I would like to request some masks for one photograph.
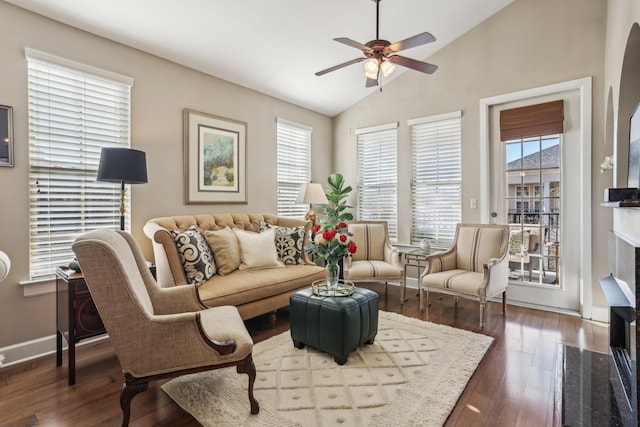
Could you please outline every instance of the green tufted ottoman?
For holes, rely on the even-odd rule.
[[[314,295],[310,288],[297,292],[290,297],[290,326],[293,343],[296,348],[302,348],[306,345],[332,354],[336,363],[343,365],[347,360],[348,354],[359,346],[365,344],[372,344],[377,333],[378,323],[378,294],[370,290],[356,287],[352,295],[344,297],[322,297]]]

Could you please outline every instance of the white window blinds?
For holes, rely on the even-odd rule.
[[[311,141],[312,128],[279,118],[277,122],[277,214],[281,216],[299,218],[303,219],[310,206],[294,203],[302,185],[311,181]]]
[[[461,111],[426,118],[412,120],[408,123],[411,129],[412,159],[412,177],[411,188],[412,210],[411,243],[416,245],[423,239],[430,239],[432,247],[443,249],[448,248],[452,245],[457,223],[461,222]]]
[[[68,61],[52,62],[49,55],[27,49],[28,75],[29,142],[29,211],[30,273],[32,280],[53,275],[57,266],[67,265],[74,257],[71,246],[75,238],[85,232],[100,228],[119,229],[120,188],[115,184],[95,182],[102,147],[130,147],[130,95],[132,80],[125,77],[115,81],[110,73],[94,73],[85,71],[91,67],[70,67]],[[130,199],[127,191],[126,204],[126,224],[130,224]]]
[[[395,243],[397,239],[397,123],[389,124],[356,130],[357,140],[357,159],[358,175],[357,198],[357,219],[362,220],[382,220],[387,221],[390,241]]]

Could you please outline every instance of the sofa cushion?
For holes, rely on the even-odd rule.
[[[303,257],[303,249],[306,227],[307,226],[291,227],[285,227],[277,226],[264,222],[260,222],[260,233],[271,228],[275,230],[275,245],[279,258],[285,265],[294,264],[305,264]]]
[[[229,226],[217,231],[205,231],[205,236],[214,257],[217,273],[221,275],[226,275],[238,269],[241,263],[241,256],[239,243],[235,234]]]
[[[284,266],[278,257],[274,242],[275,238],[275,230],[270,229],[262,233],[249,232],[243,230],[235,229],[233,230],[238,239],[242,261],[239,268],[242,270],[247,269],[264,269]]]
[[[214,261],[209,247],[204,237],[196,226],[192,226],[183,231],[177,230],[170,230],[173,237],[180,256],[187,281],[192,284],[199,285],[212,277],[216,272]]]
[[[486,291],[483,287],[483,273],[457,269],[425,275],[422,279],[422,284],[427,286],[453,290],[457,292],[475,296],[479,296],[481,291]]]
[[[208,306],[233,305],[238,306],[265,299],[281,294],[309,287],[313,281],[323,279],[325,275],[325,268],[313,265],[287,265],[282,268],[278,268],[255,270],[237,270],[226,276],[216,275],[198,288],[198,294],[203,303]]]

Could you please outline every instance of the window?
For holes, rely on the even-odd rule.
[[[561,162],[561,135],[549,135],[540,137],[532,137],[505,141],[506,171],[506,195],[505,202],[508,214],[507,219],[513,233],[519,233],[530,236],[526,257],[510,257],[510,280],[517,283],[557,285],[559,281],[559,267],[555,245],[558,244],[560,234],[559,221]],[[515,197],[510,190],[511,186],[515,188]],[[533,187],[533,197],[529,192],[529,187]],[[549,188],[549,194],[545,193],[545,188]]]
[[[520,197],[523,196],[529,196],[529,187],[527,186],[516,186],[516,196]]]
[[[29,151],[29,169],[30,273],[31,279],[50,277],[57,266],[66,265],[74,258],[71,246],[75,238],[82,233],[96,229],[119,229],[120,189],[118,185],[95,182],[102,147],[130,147],[130,92],[133,81],[129,78],[96,69],[32,50],[26,49],[28,67]],[[126,214],[130,215],[130,199],[127,191]]]
[[[357,197],[357,219],[362,220],[387,220],[390,242],[397,242],[397,123],[390,124],[364,128],[356,130],[357,140],[357,162],[358,174]]]
[[[430,240],[432,247],[443,249],[452,246],[455,234],[456,226],[461,220],[461,185],[462,181],[461,170],[461,111],[408,121],[411,131],[412,157],[412,175],[411,188],[412,210],[411,243],[416,244],[425,238]]]
[[[310,127],[278,118],[277,123],[277,216],[304,218],[309,206],[294,203],[302,185],[311,181],[311,135],[312,131]]]

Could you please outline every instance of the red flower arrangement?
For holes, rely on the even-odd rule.
[[[352,234],[348,230],[347,223],[341,221],[335,227],[330,225],[323,227],[317,224],[314,228],[315,239],[307,246],[307,252],[315,255],[324,259],[328,262],[337,262],[346,255],[355,253],[357,249],[356,243],[351,238]]]

